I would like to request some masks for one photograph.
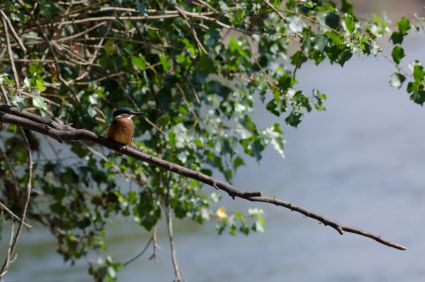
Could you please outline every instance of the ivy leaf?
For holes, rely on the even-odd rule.
[[[391,54],[393,59],[396,64],[400,64],[401,60],[401,59],[405,57],[405,53],[403,48],[402,47],[397,45],[397,46],[394,47]]]

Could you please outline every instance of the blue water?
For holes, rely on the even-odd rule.
[[[282,281],[294,282],[307,281],[339,282],[362,281],[425,281],[425,129],[425,112],[423,108],[410,102],[404,91],[391,88],[387,82],[392,66],[384,59],[368,59],[356,58],[343,67],[325,65],[318,67],[309,65],[299,71],[300,86],[307,91],[316,88],[328,94],[327,112],[308,114],[298,129],[286,129],[287,146],[285,161],[271,149],[267,151],[260,165],[252,161],[238,173],[235,184],[254,190],[260,190],[322,213],[343,223],[376,233],[407,246],[408,250],[404,252],[389,248],[369,239],[349,234],[341,236],[332,229],[284,209],[258,204],[265,210],[268,225],[265,233],[242,237],[216,236],[213,224],[201,228],[189,222],[176,221],[176,239],[178,256],[185,278],[189,281],[265,281],[269,282]],[[36,229],[22,237],[19,243],[19,256],[8,278],[12,281],[89,281],[84,260],[72,268],[64,264],[59,256],[55,254],[55,243],[47,232]],[[160,234],[159,264],[149,261],[146,256],[133,263],[119,273],[120,281],[172,281],[173,272],[170,262],[168,241],[163,228]],[[118,259],[126,260],[142,249],[149,236],[131,223],[110,223],[109,249]],[[417,37],[409,40],[406,63],[415,58],[425,61],[424,40]],[[259,108],[254,117],[263,125],[275,118]],[[254,205],[240,200],[225,202],[230,211],[234,206],[245,210]]]

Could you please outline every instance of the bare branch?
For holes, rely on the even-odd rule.
[[[344,225],[317,213],[313,212],[289,202],[265,195],[261,192],[252,192],[235,187],[226,182],[215,179],[202,173],[164,160],[141,151],[137,148],[125,146],[108,139],[93,132],[83,129],[76,129],[25,111],[20,112],[15,108],[5,105],[0,105],[0,119],[4,122],[14,124],[40,133],[62,141],[66,141],[87,140],[119,152],[160,168],[173,172],[177,174],[197,180],[214,188],[226,192],[230,197],[234,198],[238,197],[250,201],[267,203],[286,208],[318,221],[325,225],[332,227],[341,234],[344,232],[354,233],[374,240],[385,245],[401,250],[407,250],[404,246],[398,244],[384,239],[377,235],[363,231],[353,227]]]

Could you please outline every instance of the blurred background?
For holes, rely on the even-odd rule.
[[[410,101],[404,90],[397,90],[388,86],[388,78],[395,68],[383,58],[354,58],[344,68],[324,64],[319,67],[307,65],[298,72],[299,87],[308,92],[314,87],[327,94],[326,112],[307,114],[298,129],[286,128],[286,159],[282,159],[274,150],[268,149],[261,163],[249,161],[236,177],[234,184],[253,190],[260,190],[326,215],[342,223],[370,231],[407,246],[408,250],[403,252],[381,245],[370,239],[348,234],[341,236],[332,229],[284,209],[263,205],[257,205],[265,210],[268,224],[265,233],[233,237],[216,235],[214,223],[201,227],[188,221],[175,221],[175,228],[178,258],[187,281],[336,281],[425,281],[425,138],[425,109]],[[26,232],[18,244],[18,261],[12,265],[7,281],[65,281],[69,282],[90,281],[83,260],[71,268],[56,252],[55,241],[47,231],[33,228],[31,232]],[[168,242],[163,228],[159,235],[159,262],[148,261],[149,253],[119,272],[119,281],[172,281],[173,275]],[[142,250],[150,235],[131,222],[114,222],[110,224],[107,243],[108,249],[118,260],[126,261]],[[365,19],[373,12],[386,10],[393,20],[404,15],[412,19],[414,13],[424,14],[425,1],[398,1],[394,0],[376,1],[358,0],[353,5]],[[407,39],[405,63],[415,59],[425,62],[425,35],[412,35]],[[241,200],[226,200],[223,204],[230,210],[238,209],[245,210],[255,205]],[[258,105],[254,118],[267,125],[273,117]],[[384,54],[390,54],[390,46],[384,47]]]

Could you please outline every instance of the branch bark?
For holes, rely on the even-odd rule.
[[[375,234],[358,229],[350,226],[344,225],[322,215],[291,203],[271,196],[266,195],[261,192],[253,192],[237,188],[226,182],[215,179],[202,173],[164,160],[141,151],[133,147],[124,146],[88,130],[84,129],[76,129],[71,127],[26,111],[18,111],[16,108],[5,105],[0,105],[0,120],[6,123],[14,124],[27,129],[32,130],[60,141],[69,141],[86,140],[119,152],[122,154],[132,157],[157,167],[197,180],[214,188],[225,192],[234,199],[239,198],[254,202],[262,202],[286,208],[318,221],[326,226],[330,226],[342,235],[345,232],[356,234],[372,239],[387,246],[401,250],[406,250],[406,247],[394,242],[385,239]]]

